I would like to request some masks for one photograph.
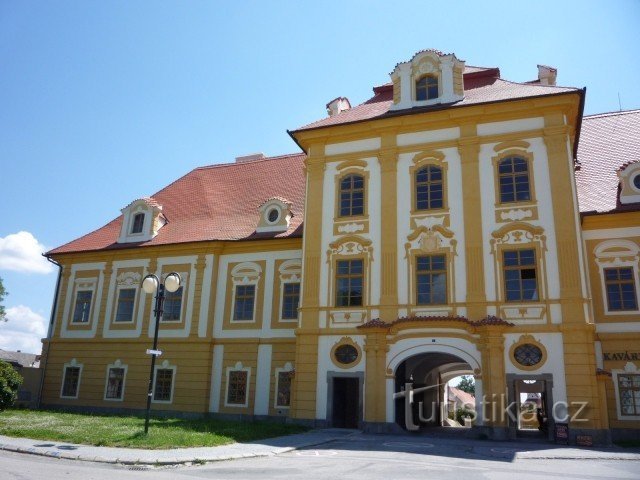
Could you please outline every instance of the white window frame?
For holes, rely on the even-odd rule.
[[[182,289],[181,301],[179,318],[176,320],[164,320],[164,312],[161,320],[161,324],[168,324],[168,325],[181,323],[184,319],[187,290],[188,280],[188,272],[178,272],[181,280],[180,285]],[[169,272],[162,275],[163,283],[170,272]],[[166,296],[170,293],[165,291],[165,305],[166,303]],[[163,305],[163,312],[164,310],[164,303]]]
[[[296,318],[283,318],[282,314],[284,303],[284,285],[288,283],[300,283],[299,301],[301,298],[302,293],[301,276],[301,259],[292,259],[284,262],[280,265],[279,269],[280,291],[278,309],[278,321],[284,323],[298,323],[299,319],[299,311]]]
[[[259,283],[262,272],[261,266],[253,262],[244,262],[235,266],[231,272],[233,285],[231,302],[230,319],[230,323],[240,324],[255,323],[257,306],[259,295]],[[254,285],[254,297],[252,317],[251,320],[235,320],[235,309],[237,290],[237,286],[250,286]]]
[[[604,314],[615,316],[636,315],[640,314],[640,277],[638,265],[640,260],[640,248],[636,243],[629,240],[621,239],[615,239],[602,242],[597,245],[594,250],[595,260],[599,270]],[[636,297],[636,304],[638,308],[635,310],[610,310],[606,288],[605,269],[614,268],[626,268],[633,268],[633,274]],[[609,251],[611,249],[617,249],[619,250]]]
[[[116,289],[115,302],[115,307],[114,309],[112,323],[116,325],[124,325],[131,324],[135,323],[136,319],[136,311],[138,303],[138,294],[140,289],[130,285],[118,285]],[[119,300],[120,290],[126,290],[133,289],[134,291],[133,305],[131,319],[126,321],[118,321],[117,319],[119,304]]]
[[[128,365],[122,363],[120,359],[117,359],[114,363],[107,365],[106,372],[105,386],[104,391],[103,400],[108,401],[116,401],[123,402],[125,394],[126,381],[128,370]],[[109,382],[109,374],[111,369],[116,369],[116,368],[125,370],[124,371],[122,383],[122,390],[120,398],[111,398],[107,397],[107,394]]]
[[[226,367],[226,383],[224,399],[224,403],[225,407],[244,408],[248,407],[250,392],[251,372],[251,368],[243,366],[242,362],[238,362],[232,367]],[[229,403],[228,398],[230,382],[230,373],[236,371],[247,371],[247,379],[245,401],[243,404],[239,404]]]
[[[275,409],[290,409],[290,405],[278,405],[278,391],[279,387],[280,373],[290,373],[294,371],[292,364],[288,361],[283,368],[275,368],[275,380],[274,401],[273,405]],[[291,391],[290,393],[290,400],[291,398]]]
[[[152,388],[152,398],[151,396],[152,403],[161,404],[170,404],[173,402],[174,394],[176,379],[177,365],[171,365],[168,360],[164,360],[161,365],[156,365],[154,368],[154,378]],[[155,400],[155,394],[157,378],[157,373],[159,369],[168,370],[172,370],[172,377],[170,399],[168,400]]]
[[[71,308],[69,323],[71,325],[90,325],[92,322],[96,293],[97,278],[77,278],[75,282],[73,300]],[[78,299],[78,294],[81,292],[85,292],[89,291],[92,292],[87,322],[74,321],[76,307]]]
[[[622,413],[620,401],[620,396],[618,378],[619,375],[626,375],[630,374],[634,375],[640,375],[640,369],[632,362],[627,362],[623,369],[615,369],[611,370],[613,383],[614,383],[616,405],[617,419],[624,421],[636,421],[640,420],[640,415],[625,415]]]
[[[63,373],[60,391],[60,398],[67,399],[78,399],[81,385],[83,366],[83,364],[78,363],[76,358],[73,358],[70,362],[63,364]],[[67,372],[67,368],[79,368],[78,381],[75,396],[67,396],[63,395],[64,387],[66,380]]]

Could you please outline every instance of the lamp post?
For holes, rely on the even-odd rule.
[[[156,293],[154,310],[155,320],[155,326],[153,346],[152,350],[147,351],[152,356],[148,388],[148,392],[146,410],[145,426],[144,433],[148,433],[151,404],[153,392],[153,382],[154,378],[156,357],[161,354],[157,349],[158,335],[160,322],[163,312],[163,308],[165,297],[165,290],[172,293],[178,290],[181,283],[181,279],[179,274],[175,272],[171,272],[166,277],[163,284],[156,275],[152,274],[146,276],[142,282],[142,289],[148,294]]]

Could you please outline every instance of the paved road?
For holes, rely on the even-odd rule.
[[[141,479],[157,480],[236,479],[256,479],[283,478],[287,480],[358,479],[374,480],[379,479],[414,479],[437,478],[445,480],[454,479],[524,480],[561,478],[565,480],[615,479],[619,480],[640,479],[640,461],[591,459],[567,460],[552,458],[521,458],[518,446],[496,446],[489,442],[480,446],[427,438],[361,436],[338,440],[319,446],[269,457],[243,459],[188,466],[158,468],[146,467],[129,467],[35,456],[10,452],[0,452],[0,479],[93,480],[112,480],[117,476],[118,480]]]

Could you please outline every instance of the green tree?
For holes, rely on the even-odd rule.
[[[457,388],[463,391],[472,395],[475,395],[475,384],[474,380],[472,376],[462,376]]]
[[[18,390],[23,381],[22,376],[16,372],[12,365],[7,362],[0,360],[0,412],[12,406],[16,399]]]
[[[3,285],[2,279],[0,276],[0,321],[7,321],[5,308],[3,304],[4,299],[7,294],[7,293]]]

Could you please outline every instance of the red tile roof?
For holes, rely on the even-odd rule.
[[[629,208],[618,203],[618,192],[619,180],[616,172],[626,164],[640,160],[640,110],[632,110],[587,116],[583,117],[577,156],[579,168],[576,172],[576,177],[579,206],[581,212],[606,212],[614,210],[624,210]]]
[[[579,92],[579,88],[551,86],[537,84],[512,82],[499,78],[499,69],[482,67],[465,67],[464,78],[464,99],[455,103],[445,105],[446,108],[455,108],[478,104],[573,92]],[[438,105],[401,110],[391,111],[393,99],[392,83],[388,83],[374,88],[374,96],[365,102],[355,107],[337,114],[303,126],[292,132],[332,126],[382,118],[414,112],[424,112],[443,108],[443,105]]]
[[[51,254],[121,248],[144,245],[161,245],[212,240],[250,240],[254,239],[297,237],[302,236],[302,219],[304,210],[305,186],[303,167],[304,154],[291,154],[248,162],[216,165],[197,168],[150,197],[161,206],[168,223],[161,228],[157,236],[148,242],[117,244],[122,222],[122,215],[101,228],[49,252]],[[257,234],[255,230],[258,223],[258,208],[265,200],[274,197],[281,198],[292,204],[292,219],[287,232]]]

